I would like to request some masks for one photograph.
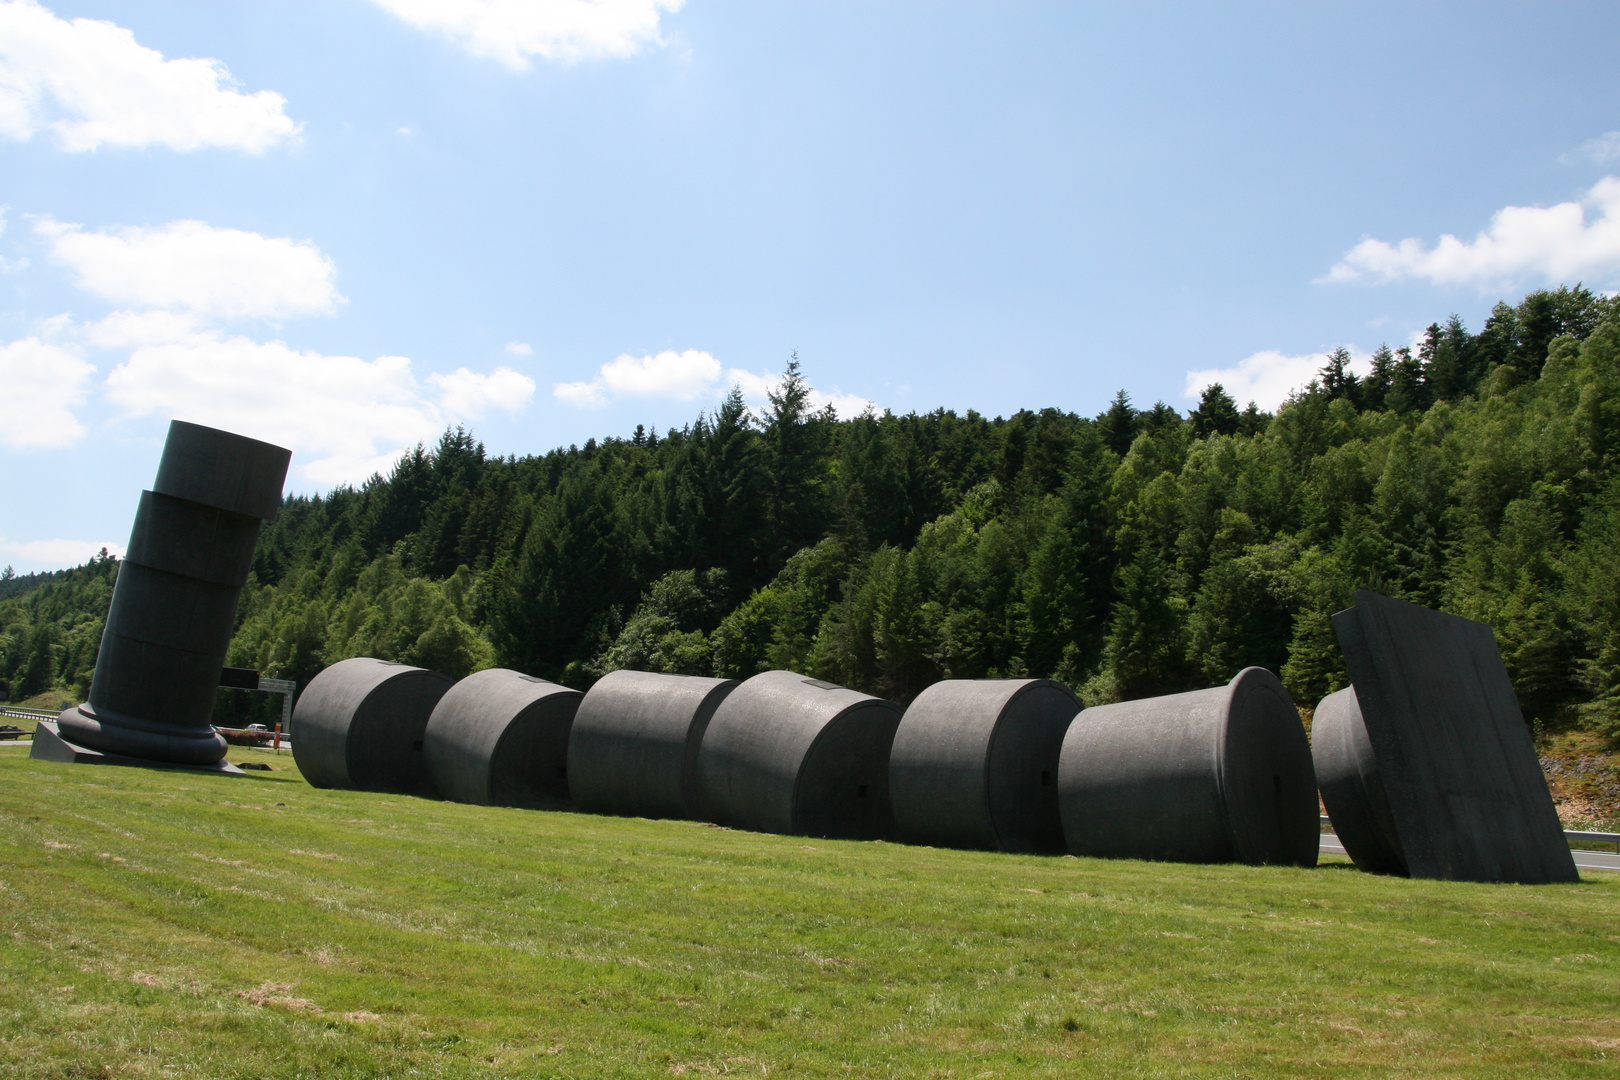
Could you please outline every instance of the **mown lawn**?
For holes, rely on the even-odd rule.
[[[747,834],[694,824],[476,808],[389,796],[314,791],[299,778],[288,754],[233,750],[232,760],[267,760],[277,771],[243,778],[32,762],[23,750],[0,750],[0,1075],[81,1077],[638,1076],[701,1074],[825,1076],[1613,1076],[1620,1064],[1620,875],[1589,874],[1579,887],[1478,886],[1372,878],[1339,861],[1313,870],[1187,866],[1012,856]]]

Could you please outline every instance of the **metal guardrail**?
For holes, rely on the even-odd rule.
[[[1590,843],[1595,842],[1615,845],[1617,853],[1620,853],[1620,833],[1574,830],[1563,830],[1567,841],[1572,841]],[[1320,825],[1331,826],[1331,821],[1328,815],[1319,815]]]
[[[49,711],[4,705],[0,705],[0,716],[4,716],[25,719],[54,721],[60,715],[59,711]]]

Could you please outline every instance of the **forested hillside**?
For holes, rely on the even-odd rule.
[[[1272,415],[1242,409],[1217,386],[1186,417],[1164,404],[1138,411],[1123,393],[1095,418],[1049,409],[990,420],[971,411],[841,418],[813,410],[795,364],[764,416],[751,415],[737,394],[684,429],[606,439],[523,459],[487,457],[473,435],[459,429],[403,458],[388,477],[319,497],[292,497],[261,537],[230,660],[305,682],[326,664],[354,655],[377,655],[461,674],[496,663],[579,686],[616,667],[739,676],[783,666],[905,701],[937,678],[1036,675],[1069,681],[1090,704],[1211,685],[1254,663],[1274,669],[1305,706],[1345,681],[1328,617],[1363,586],[1482,620],[1495,628],[1528,716],[1544,726],[1584,725],[1620,736],[1620,304],[1578,287],[1533,293],[1516,307],[1500,304],[1477,335],[1452,318],[1414,349],[1378,350],[1370,376],[1355,378],[1341,349],[1313,383]],[[103,560],[0,601],[0,669],[17,699],[49,683],[84,686],[115,567]]]

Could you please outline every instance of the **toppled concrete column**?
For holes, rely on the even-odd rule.
[[[1530,884],[1578,881],[1578,874],[1510,679],[1491,629],[1484,624],[1366,591],[1356,591],[1353,606],[1332,616],[1392,826],[1393,844],[1411,877]],[[1348,808],[1344,799],[1328,804],[1330,818]]]
[[[237,601],[248,576],[260,524],[278,511],[290,450],[197,424],[172,420],[153,488],[141,495],[127,553],[120,566],[87,703],[63,712],[58,721],[61,738],[96,751],[165,763],[203,765],[221,760],[227,743],[211,728],[212,707],[233,629]]]
[[[1089,708],[1068,727],[1060,758],[1058,794],[1068,851],[1080,855],[1190,862],[1315,865],[1319,847],[1317,800],[1310,751],[1298,713],[1278,678],[1267,670],[1251,666],[1223,687]]]
[[[718,706],[739,683],[732,680],[621,670],[605,675],[586,693],[574,721],[568,744],[568,774],[575,807],[587,812],[670,818],[702,818],[704,811],[698,780],[698,752],[706,729]]]
[[[891,702],[788,671],[771,671],[752,677],[733,690],[718,707],[704,735],[698,757],[700,783],[712,821],[755,831],[850,839],[876,839],[893,834],[893,819],[888,790],[888,757],[901,710]]]
[[[462,678],[439,699],[424,730],[424,755],[434,782],[442,797],[458,802],[549,810],[570,808],[568,753],[570,730],[583,695],[578,691],[508,669],[489,669]]]
[[[1358,867],[1366,872],[1407,875],[1408,870],[1354,688],[1349,686],[1322,699],[1314,714],[1311,732],[1312,757],[1322,800],[1339,840]]]
[[[907,842],[1019,852],[1061,853],[1065,848],[1057,796],[1057,771],[1064,735],[1082,706],[1073,693],[1059,682],[1030,680],[946,680],[929,686],[907,708],[895,736],[889,764],[890,790],[898,836]]]
[[[293,751],[295,761],[306,780],[315,787],[374,791],[434,798],[440,795],[424,758],[425,730],[434,709],[454,682],[445,674],[362,656],[342,661],[323,670],[306,686],[293,712]]]

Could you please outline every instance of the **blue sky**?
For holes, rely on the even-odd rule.
[[[1562,282],[1620,288],[1620,6],[1595,4],[1050,5],[1013,3],[735,3],[716,0],[345,0],[185,3],[0,2],[0,560],[21,572],[73,564],[103,544],[120,548],[172,416],[263,436],[295,450],[289,489],[308,493],[363,479],[406,447],[463,422],[496,454],[536,453],[592,437],[686,424],[736,383],[756,402],[795,349],[812,384],[841,410],[1102,410],[1116,389],[1186,408],[1209,379],[1272,407],[1334,348],[1397,345],[1454,311],[1476,330],[1494,301]]]

